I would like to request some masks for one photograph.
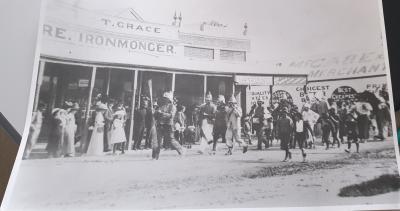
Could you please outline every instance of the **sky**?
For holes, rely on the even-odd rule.
[[[329,54],[339,54],[343,52],[371,50],[381,50],[381,31],[378,1],[374,0],[112,0],[76,0],[71,2],[80,7],[100,11],[117,14],[128,8],[133,8],[145,21],[171,25],[174,12],[181,13],[183,18],[182,25],[187,26],[213,20],[228,26],[229,30],[236,31],[240,38],[244,23],[248,23],[248,33],[247,38],[251,40],[251,56],[254,61],[277,61],[295,58],[317,57]]]

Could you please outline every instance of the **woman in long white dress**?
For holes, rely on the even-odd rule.
[[[122,105],[121,105],[119,106],[118,106],[117,110],[114,114],[114,118],[112,126],[110,144],[114,145],[113,146],[113,154],[115,154],[118,146],[120,146],[122,152],[120,153],[124,154],[125,152],[124,150],[126,141],[127,141],[124,129],[124,126],[126,113],[124,110]]]
[[[75,114],[79,108],[79,107],[78,103],[74,104],[72,108],[70,108],[68,114],[66,115],[66,119],[64,143],[62,150],[65,157],[73,157],[75,154],[75,135],[77,128],[76,122],[75,119]]]
[[[104,147],[103,138],[104,140],[104,127],[105,121],[103,113],[107,108],[107,106],[103,104],[99,104],[96,109],[95,119],[93,129],[92,128],[92,133],[89,144],[88,149],[86,154],[91,156],[94,155],[103,155]]]

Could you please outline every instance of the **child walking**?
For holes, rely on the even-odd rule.
[[[126,153],[125,152],[125,147],[126,137],[124,129],[124,126],[126,113],[123,108],[123,104],[119,104],[114,115],[114,119],[112,124],[111,137],[110,144],[114,145],[113,146],[113,154],[115,154],[118,147],[120,147],[121,153],[122,154]]]
[[[359,142],[358,135],[359,137],[358,128],[358,124],[357,120],[358,118],[357,114],[355,110],[352,110],[347,116],[345,124],[346,124],[347,132],[347,140],[348,148],[344,150],[346,151],[344,152],[350,153],[351,145],[353,143],[355,143],[356,147],[356,152],[359,153]]]

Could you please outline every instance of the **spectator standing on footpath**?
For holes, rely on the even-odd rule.
[[[127,140],[125,135],[124,126],[126,118],[126,113],[125,111],[122,103],[119,103],[114,113],[114,119],[112,125],[111,135],[110,144],[113,149],[113,153],[115,156],[117,148],[120,148],[122,154],[126,153],[125,152],[125,144]]]
[[[75,156],[75,134],[77,130],[77,128],[75,116],[76,112],[80,109],[78,103],[67,102],[67,113],[65,117],[65,130],[64,135],[65,135],[64,139],[64,143],[62,149],[64,157],[71,157]]]
[[[110,99],[108,99],[106,103],[107,109],[104,113],[104,122],[105,120],[104,129],[104,141],[103,139],[104,145],[104,152],[107,152],[111,150],[110,147],[110,143],[112,126],[114,115],[113,117],[114,112],[113,110],[114,104],[114,100]]]
[[[40,102],[37,109],[38,110],[33,112],[32,118],[26,145],[24,152],[23,159],[28,159],[30,156],[31,152],[33,148],[37,142],[39,135],[40,134],[43,120],[43,113],[46,109],[46,108],[45,104],[41,103]]]
[[[46,147],[46,151],[47,151],[50,158],[59,157],[61,156],[63,143],[64,143],[64,136],[66,120],[66,111],[62,109],[58,108],[56,108],[52,110],[51,128],[50,130],[49,141]]]
[[[104,144],[104,137],[105,121],[104,114],[109,108],[104,104],[100,102],[96,104],[96,111],[93,124],[89,129],[93,131],[92,132],[88,147],[86,154],[90,156],[104,155],[103,154],[105,145]]]

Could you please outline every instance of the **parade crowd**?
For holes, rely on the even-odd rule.
[[[285,153],[283,161],[289,161],[292,157],[291,149],[300,148],[304,163],[307,156],[306,151],[315,148],[316,144],[323,144],[327,150],[333,147],[339,147],[347,144],[345,151],[350,153],[355,144],[355,152],[359,152],[360,144],[372,139],[377,140],[384,140],[390,133],[390,115],[388,94],[384,86],[380,91],[367,90],[354,96],[335,100],[321,96],[308,96],[306,102],[299,107],[285,97],[270,106],[265,106],[261,98],[253,105],[248,113],[243,113],[235,97],[231,96],[226,103],[224,95],[218,95],[216,103],[210,93],[206,95],[204,104],[195,107],[190,112],[186,111],[186,107],[175,99],[172,92],[165,92],[161,98],[153,100],[146,96],[140,96],[140,103],[134,110],[133,143],[128,142],[130,112],[124,104],[111,99],[106,96],[98,96],[94,105],[94,111],[89,114],[88,127],[83,127],[83,112],[78,103],[70,101],[65,102],[63,108],[54,108],[51,113],[46,150],[49,157],[70,157],[77,156],[76,149],[81,155],[90,156],[98,156],[108,154],[124,154],[127,149],[137,150],[146,149],[152,149],[152,159],[158,160],[162,149],[172,149],[182,156],[195,144],[198,154],[216,154],[218,142],[227,145],[225,155],[233,155],[235,145],[241,148],[243,153],[246,153],[255,136],[257,149],[270,148],[274,142],[280,142],[280,147]],[[45,104],[39,103],[37,110],[33,112],[30,130],[24,154],[24,159],[29,159],[32,151],[37,142],[43,126],[43,114],[47,109]]]

